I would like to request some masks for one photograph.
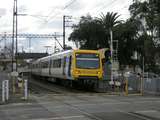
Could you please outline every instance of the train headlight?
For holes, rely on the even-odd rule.
[[[98,70],[97,74],[101,74],[100,70],[99,72]]]
[[[75,74],[78,74],[81,73],[77,70],[76,69]]]

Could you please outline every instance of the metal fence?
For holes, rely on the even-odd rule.
[[[138,95],[142,95],[143,89],[143,81],[142,77],[137,75],[138,74],[132,74],[126,77],[124,75],[122,76],[115,77],[114,76],[113,81],[107,80],[102,81],[100,86],[101,90],[101,91],[106,92],[110,94],[115,94],[128,95],[133,94],[131,95],[135,94]]]
[[[142,83],[143,79],[143,78],[137,75],[132,75],[128,77],[127,77],[125,81],[126,81],[125,84],[126,84],[125,87],[125,94],[128,95],[142,95],[143,90],[142,92],[143,88],[143,81]]]
[[[144,84],[143,85],[144,93],[147,94],[160,95],[160,78],[144,78]]]

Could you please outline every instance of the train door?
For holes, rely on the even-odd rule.
[[[66,63],[66,55],[63,59],[63,75],[65,76]]]
[[[66,56],[66,60],[65,63],[66,61],[65,66],[65,74],[66,78],[70,77],[68,75],[68,70],[69,58],[70,57]]]
[[[71,66],[72,56],[69,57],[69,58],[68,71],[68,76],[71,77]]]
[[[67,56],[66,59],[65,72],[66,77],[69,79],[71,78],[71,58],[72,60],[71,56]]]
[[[49,68],[48,66],[49,70],[49,75],[51,75],[51,71],[52,59],[50,57],[49,62]]]
[[[38,72],[37,70],[38,74],[40,74],[41,76],[42,66],[40,61],[37,65]]]

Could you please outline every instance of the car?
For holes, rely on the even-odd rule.
[[[152,72],[145,72],[144,74],[144,78],[160,78],[160,76],[159,75]]]

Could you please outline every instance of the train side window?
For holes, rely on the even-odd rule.
[[[45,61],[45,68],[48,68],[48,61]]]
[[[52,60],[50,58],[49,63],[49,68],[51,68],[52,64]]]
[[[38,65],[38,68],[42,68],[42,64],[41,61]]]
[[[48,68],[48,64],[49,65],[47,60],[45,63],[45,68]]]
[[[53,60],[52,63],[52,67],[55,68],[60,68],[61,66],[61,59],[55,59],[57,60]]]
[[[45,67],[44,66],[43,62],[41,62],[41,68]]]
[[[39,63],[37,67],[40,68],[42,67],[41,63]]]
[[[52,60],[52,68],[54,68],[54,60]]]
[[[52,67],[55,68],[55,60],[53,60],[52,63]]]
[[[43,68],[47,67],[46,66],[46,63],[44,61],[43,63]]]

